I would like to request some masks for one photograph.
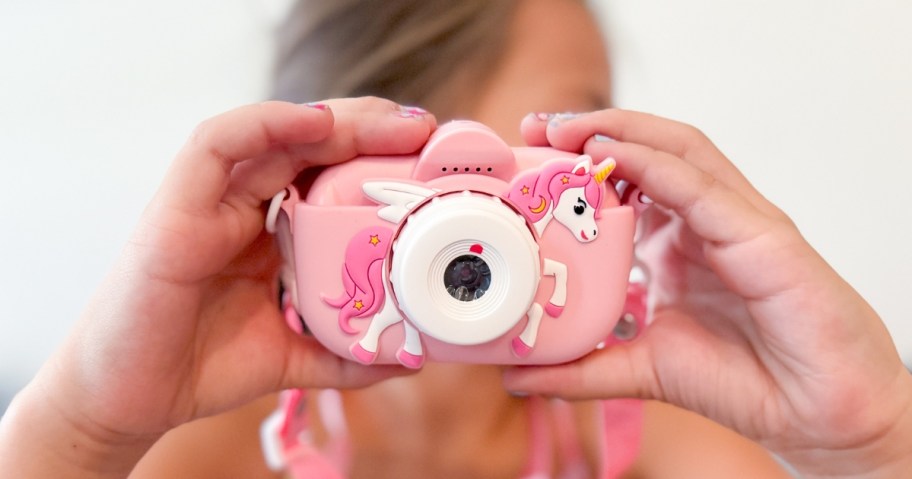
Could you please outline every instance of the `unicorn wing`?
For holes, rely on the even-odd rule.
[[[393,223],[399,223],[407,214],[413,208],[422,201],[435,194],[437,190],[402,182],[386,181],[370,181],[363,184],[362,189],[366,196],[382,205],[388,205],[378,210],[378,217]]]

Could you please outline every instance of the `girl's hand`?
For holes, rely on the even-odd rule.
[[[902,461],[912,461],[912,379],[903,366],[887,331],[874,310],[817,254],[786,215],[758,193],[727,158],[706,137],[693,127],[645,114],[613,109],[577,116],[530,115],[523,123],[523,134],[530,145],[546,145],[618,160],[616,175],[637,185],[672,217],[649,234],[641,246],[641,255],[653,271],[654,321],[638,341],[596,352],[567,366],[516,368],[505,373],[505,385],[510,390],[582,398],[630,396],[660,399],[698,412],[770,447],[809,475],[858,475],[878,472],[896,478]]]
[[[37,455],[59,454],[71,462],[92,462],[94,452],[110,471],[128,468],[164,432],[187,421],[228,410],[270,392],[289,387],[357,387],[406,372],[398,367],[364,367],[332,355],[311,339],[294,334],[284,323],[277,305],[276,273],[280,262],[271,237],[263,231],[264,202],[288,185],[305,168],[336,163],[364,154],[407,154],[420,149],[436,126],[434,117],[420,110],[402,108],[390,101],[367,98],[305,105],[271,102],[243,107],[212,118],[200,125],[176,158],[122,256],[66,342],[20,396],[16,424],[30,417],[49,421],[58,429],[41,433],[45,446]],[[124,445],[130,445],[120,463],[103,454]],[[72,452],[54,445],[60,439],[74,444]],[[20,448],[1,447],[17,455],[30,454]]]

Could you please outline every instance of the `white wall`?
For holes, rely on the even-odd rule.
[[[235,106],[262,99],[268,92],[272,19],[284,1],[270,0],[119,1],[115,0],[7,0],[0,3],[0,229],[0,410],[4,410],[3,397],[20,388],[61,341],[120,250],[175,152],[198,121]]]
[[[760,191],[791,215],[809,241],[872,304],[886,322],[907,364],[912,362],[912,309],[908,297],[912,276],[912,132],[912,2],[905,0],[724,1],[720,0],[663,1],[605,0],[598,2],[613,49],[618,106],[644,110],[685,121],[701,128],[747,175]]]
[[[0,4],[0,259],[0,399],[22,386],[63,338],[118,251],[175,152],[197,121],[233,106],[260,99],[267,93],[271,29],[286,0],[94,1],[9,0]],[[810,241],[872,302],[888,324],[905,358],[912,361],[911,307],[903,300],[912,275],[911,189],[906,186],[912,172],[908,133],[912,126],[912,1],[894,0],[790,2],[786,0],[658,2],[635,0],[610,0],[598,2],[614,46],[617,103],[624,107],[645,110],[697,124],[745,170],[758,187],[794,217]]]

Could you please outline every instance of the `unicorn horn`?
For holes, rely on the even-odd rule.
[[[596,182],[601,184],[607,178],[616,167],[616,161],[612,158],[608,158],[599,165],[601,168],[593,175]]]

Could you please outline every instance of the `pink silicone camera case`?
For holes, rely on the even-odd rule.
[[[611,159],[595,165],[588,157],[548,148],[510,148],[486,126],[461,120],[439,127],[418,155],[387,157],[363,157],[323,170],[303,201],[292,186],[273,202],[278,214],[274,228],[285,262],[281,278],[289,292],[288,305],[295,308],[317,340],[338,356],[363,363],[400,364],[417,369],[426,361],[499,364],[553,364],[573,360],[593,350],[609,338],[624,306],[633,255],[635,211],[622,203],[607,176],[614,165]]]

